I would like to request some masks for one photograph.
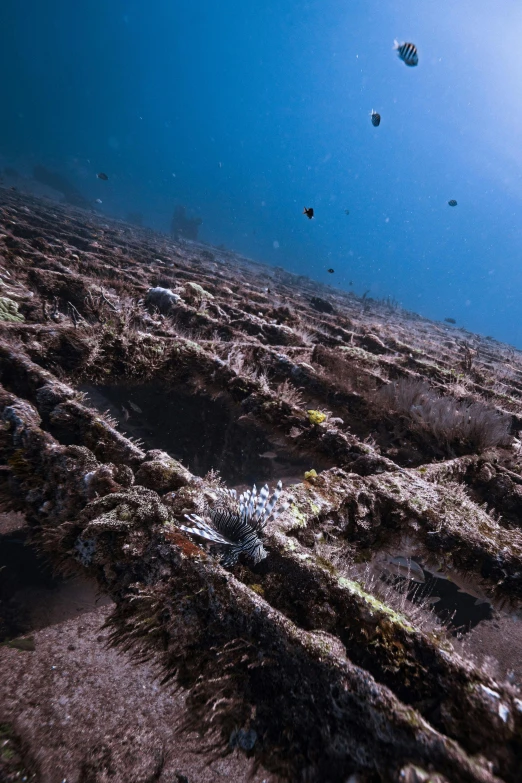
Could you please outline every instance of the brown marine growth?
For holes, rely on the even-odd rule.
[[[186,724],[211,735],[223,753],[238,747],[284,779],[342,782],[355,773],[363,780],[519,781],[522,740],[521,650],[515,646],[510,670],[471,628],[463,628],[471,647],[458,649],[449,629],[419,622],[411,599],[389,602],[362,570],[378,568],[379,557],[413,558],[426,572],[451,577],[492,604],[493,620],[508,634],[522,600],[521,462],[518,432],[522,427],[522,362],[518,351],[466,333],[465,353],[454,329],[369,298],[362,299],[197,242],[188,247],[138,227],[2,190],[0,214],[0,275],[3,297],[16,305],[23,321],[0,315],[1,490],[4,501],[25,513],[34,544],[62,573],[89,574],[116,603],[109,624],[113,644],[156,663],[166,681],[175,680],[188,690]],[[186,514],[199,514],[223,483],[209,468],[219,468],[228,485],[243,490],[254,480],[274,484],[281,476],[290,508],[266,530],[266,559],[255,565],[244,558],[227,570],[180,531]],[[168,307],[158,307],[150,289],[168,291]]]

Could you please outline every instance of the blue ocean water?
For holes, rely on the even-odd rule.
[[[176,203],[203,217],[200,238],[344,289],[397,300],[405,307],[433,319],[455,318],[460,326],[521,346],[522,234],[522,51],[519,44],[522,7],[512,0],[439,0],[435,3],[416,0],[263,0],[259,2],[228,0],[74,0],[2,0],[0,7],[1,108],[0,161],[23,172],[40,163],[67,176],[89,200],[102,199],[99,213],[123,218],[128,212],[142,212],[145,224],[166,232]],[[420,65],[408,69],[393,50],[394,39],[416,43]],[[381,113],[380,127],[371,126],[370,110]],[[304,206],[315,208],[313,221],[301,214]],[[108,173],[108,183],[95,178],[99,170]]]

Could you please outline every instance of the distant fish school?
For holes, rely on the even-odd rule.
[[[401,44],[396,39],[394,42],[394,50],[396,50],[400,59],[408,66],[412,67],[418,65],[419,60],[417,48],[412,42],[405,42]],[[381,120],[381,114],[372,109],[370,113],[371,122],[374,127],[379,127]],[[308,208],[304,207],[303,212],[309,219],[313,219],[314,213],[313,208]],[[448,205],[452,207],[457,206],[457,202],[454,198],[448,201]],[[456,323],[452,318],[444,319],[449,323]],[[335,269],[329,268],[326,272],[333,274]],[[345,210],[345,214],[349,215],[349,210]],[[349,285],[352,285],[351,280]]]
[[[394,42],[394,49],[397,53],[400,59],[408,66],[413,67],[418,65],[419,60],[417,47],[412,42],[405,42],[401,44],[396,39]],[[370,113],[371,122],[373,127],[379,127],[381,120],[381,114],[372,109]],[[303,213],[310,221],[314,216],[314,209],[310,207],[304,207]],[[99,172],[96,177],[106,182],[109,178],[104,172]],[[448,201],[448,205],[452,207],[457,206],[457,202],[454,198]],[[334,269],[330,268],[326,271],[333,275]],[[102,204],[101,199],[96,199],[96,203]],[[450,323],[455,322],[449,318],[445,320]],[[345,214],[349,215],[349,210],[345,210]],[[221,161],[219,164],[221,168]]]
[[[396,39],[394,42],[394,50],[397,51],[399,58],[408,66],[413,67],[418,65],[419,60],[417,47],[412,42],[405,42],[401,44]],[[379,127],[381,120],[381,114],[372,109],[370,113],[371,122],[374,127]],[[313,208],[305,208],[303,212],[309,219],[313,219],[314,213]],[[457,202],[454,198],[448,201],[449,206],[453,207],[457,206]],[[345,214],[349,215],[349,210],[345,210]],[[331,272],[334,270],[327,270]]]

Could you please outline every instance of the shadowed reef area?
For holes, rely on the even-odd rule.
[[[496,341],[404,311],[391,302],[358,297],[195,241],[180,241],[76,208],[0,189],[0,487],[3,510],[0,545],[0,739],[10,753],[0,757],[0,773],[9,781],[23,768],[29,780],[105,781],[247,780],[252,766],[255,781],[522,783],[522,353]],[[243,490],[282,479],[286,509],[266,526],[262,540],[268,556],[255,565],[245,556],[227,570],[182,529],[186,514],[201,514],[223,486]]]

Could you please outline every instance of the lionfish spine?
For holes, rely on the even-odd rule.
[[[232,546],[234,544],[227,539],[216,530],[195,514],[185,514],[186,519],[193,523],[194,527],[189,527],[185,525],[180,525],[180,529],[186,532],[199,537],[216,544]]]
[[[256,508],[252,518],[252,522],[256,523],[264,516],[266,505],[267,500],[269,496],[269,489],[267,484],[265,484],[260,491]]]
[[[262,527],[265,528],[269,521],[271,521],[277,517],[284,509],[282,508],[276,512],[273,512],[282,490],[282,483],[280,479],[272,496],[265,506],[263,514]]]

